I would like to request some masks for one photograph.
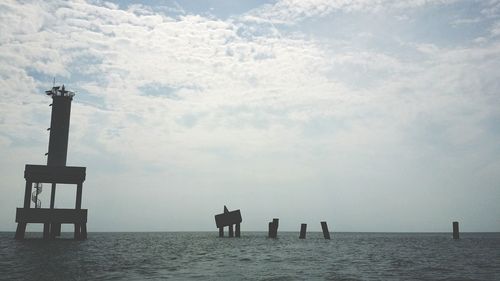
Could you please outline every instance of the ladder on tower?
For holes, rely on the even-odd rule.
[[[35,190],[32,194],[31,199],[35,204],[35,208],[41,208],[41,201],[42,200],[38,199],[38,195],[42,192],[42,183],[35,183]]]

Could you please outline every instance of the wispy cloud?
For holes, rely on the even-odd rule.
[[[374,1],[366,0],[299,0],[282,0],[272,4],[268,4],[251,11],[242,17],[247,21],[266,22],[277,24],[295,24],[305,19],[325,16],[333,12],[346,12],[344,13],[360,12],[383,13],[393,9],[409,9],[432,5],[447,4],[455,2],[457,0],[405,0],[401,1],[393,0],[378,0]]]

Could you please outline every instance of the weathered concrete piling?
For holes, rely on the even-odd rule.
[[[299,239],[305,239],[306,237],[306,232],[307,224],[303,223],[304,224],[301,224],[300,234]]]
[[[455,222],[457,221],[453,222],[453,239],[459,239],[459,222]]]
[[[324,239],[330,239],[330,236],[327,224],[324,220],[323,222],[321,222],[322,229],[324,237]]]
[[[279,219],[274,217],[272,222],[269,222],[268,237],[271,238],[277,238],[277,232],[279,224]]]
[[[221,214],[215,215],[216,226],[219,230],[219,237],[224,237],[224,227],[228,225],[229,231],[228,236],[231,237],[240,237],[240,224],[242,221],[240,210],[230,211],[229,212],[226,206],[224,206],[224,212]],[[233,232],[233,225],[236,225],[236,233]]]

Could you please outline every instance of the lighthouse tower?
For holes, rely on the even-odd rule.
[[[26,182],[23,208],[17,208],[16,215],[17,228],[15,238],[19,240],[24,239],[26,227],[27,223],[43,223],[43,239],[53,239],[61,234],[61,224],[65,223],[74,224],[74,238],[77,240],[83,240],[87,238],[87,231],[86,227],[87,219],[87,209],[81,209],[83,184],[86,174],[86,167],[71,167],[66,165],[70,119],[71,105],[74,93],[66,90],[64,86],[55,86],[45,94],[52,96],[52,109],[50,130],[49,147],[47,155],[47,165],[34,165],[26,164],[24,174]],[[57,184],[72,184],[76,185],[76,201],[74,209],[55,209],[55,197]],[[51,185],[50,208],[41,208],[41,203],[37,196],[42,192],[42,183],[47,183]]]

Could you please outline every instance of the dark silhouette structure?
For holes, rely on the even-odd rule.
[[[227,226],[229,227],[228,236],[231,237],[240,237],[240,224],[242,220],[241,214],[239,209],[234,211],[228,211],[227,207],[225,205],[224,207],[224,212],[215,216],[215,219],[216,225],[219,230],[219,237],[224,237],[224,227]],[[236,225],[235,229],[235,233],[233,233],[233,225]]]
[[[306,232],[307,224],[303,223],[302,222],[301,226],[299,239],[305,239],[306,237]]]
[[[459,222],[456,222],[456,221],[452,223],[453,227],[453,239],[459,239]]]
[[[322,221],[321,223],[324,239],[330,239],[330,235],[327,224],[325,221]]]
[[[271,238],[277,238],[277,232],[279,224],[279,219],[274,217],[272,222],[269,222],[268,237]]]
[[[16,215],[17,228],[15,238],[20,240],[24,238],[27,223],[44,223],[43,234],[43,239],[52,239],[61,235],[61,224],[65,223],[74,224],[74,238],[77,240],[83,240],[87,238],[87,209],[81,209],[83,183],[86,176],[86,167],[66,167],[70,118],[71,104],[74,94],[73,92],[67,91],[64,86],[57,86],[46,92],[46,94],[52,96],[51,126],[46,130],[50,130],[49,149],[47,156],[47,165],[25,165],[24,177],[26,182],[23,208],[17,208]],[[56,186],[57,184],[75,184],[77,187],[75,209],[54,209]],[[51,191],[50,208],[41,208],[41,203],[37,196],[42,190],[42,183],[51,183]],[[34,203],[34,208],[31,208],[30,195],[31,199]],[[32,194],[33,184],[35,190]]]

